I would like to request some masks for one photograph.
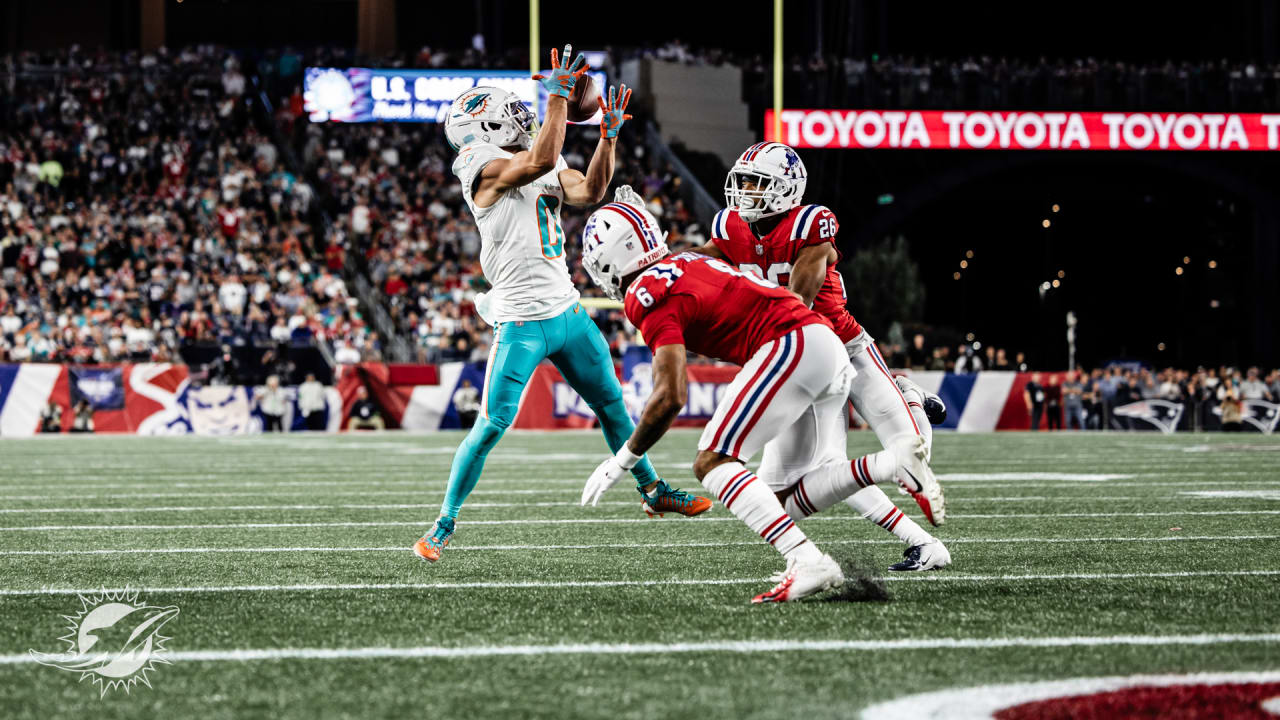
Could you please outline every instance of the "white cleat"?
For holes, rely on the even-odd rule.
[[[797,562],[791,565],[781,581],[770,590],[757,596],[752,600],[753,604],[796,601],[808,596],[837,587],[844,582],[844,575],[838,564],[829,555],[823,554],[820,558],[809,562]]]
[[[900,486],[910,494],[921,508],[927,520],[934,526],[939,526],[945,523],[945,500],[943,491],[927,461],[928,454],[928,443],[923,436],[913,436],[904,438],[894,443],[894,452],[899,464],[897,478]]]
[[[905,551],[903,560],[890,566],[889,570],[902,572],[934,570],[949,566],[951,562],[950,553],[940,540],[934,538],[927,543],[910,547]]]

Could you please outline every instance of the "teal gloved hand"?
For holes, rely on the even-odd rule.
[[[602,113],[601,132],[603,137],[609,139],[615,139],[625,121],[633,117],[628,114],[624,114],[632,92],[624,84],[617,88],[610,86],[607,104],[603,97],[597,99]]]
[[[584,55],[580,54],[568,67],[562,67],[556,49],[552,48],[551,53],[551,69],[547,75],[539,74],[532,75],[532,79],[539,81],[546,90],[550,96],[569,97],[577,81],[588,69]],[[565,45],[563,62],[568,63],[572,50],[572,45]]]

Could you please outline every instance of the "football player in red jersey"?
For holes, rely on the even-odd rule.
[[[670,254],[656,220],[638,205],[615,201],[594,212],[584,227],[582,265],[609,297],[623,301],[627,318],[640,329],[653,354],[653,390],[635,430],[620,450],[597,468],[585,486],[581,502],[594,504],[666,432],[686,402],[686,350],[741,365],[702,435],[693,468],[698,480],[731,511],[786,557],[787,567],[774,588],[756,597],[753,602],[780,602],[798,599],[844,582],[840,566],[810,543],[794,521],[831,506],[877,482],[899,482],[897,459],[887,450],[849,461],[845,453],[844,405],[857,372],[848,362],[844,347],[827,320],[804,305],[793,293],[700,253]],[[918,544],[939,547],[937,567],[944,565],[945,548],[901,512],[881,493],[884,503],[876,520],[892,527],[913,527]],[[743,464],[766,446],[779,470],[770,476],[753,474]],[[908,489],[928,493],[931,476],[920,476]]]
[[[897,454],[902,474],[933,474],[928,464],[931,451],[931,419],[941,423],[946,409],[937,396],[926,392],[905,377],[894,379],[871,337],[849,312],[842,278],[836,267],[840,256],[835,244],[839,226],[835,215],[824,206],[802,204],[808,174],[795,150],[781,143],[767,142],[751,146],[742,154],[728,174],[725,185],[726,207],[712,221],[710,242],[696,251],[726,260],[738,268],[788,288],[830,321],[845,346],[850,362],[859,372],[849,394],[855,408],[874,430],[883,446]],[[937,498],[914,494],[927,519],[936,526],[945,522],[945,508],[940,490]],[[878,489],[847,501],[859,513],[879,505]],[[928,548],[907,547],[906,557],[928,565]],[[770,471],[764,464],[761,473]]]

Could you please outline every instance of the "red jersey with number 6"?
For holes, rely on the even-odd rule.
[[[813,324],[831,325],[824,317],[806,307],[790,292],[751,274],[737,270],[720,260],[696,253],[679,253],[652,265],[631,283],[624,298],[624,308],[629,321],[640,329],[651,351],[668,344],[682,344],[698,354],[742,365],[762,346],[802,326]]]
[[[711,240],[732,265],[784,287],[788,285],[791,272],[801,250],[808,247],[830,243],[834,246],[838,227],[836,217],[828,208],[818,205],[804,205],[789,210],[775,228],[762,238],[757,236],[749,224],[741,218],[736,210],[724,209],[716,215],[712,224]],[[828,319],[843,343],[847,343],[862,332],[862,328],[849,312],[842,278],[834,264],[828,267],[824,282],[813,302],[813,309]]]

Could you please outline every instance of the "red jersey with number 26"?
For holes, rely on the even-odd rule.
[[[831,325],[824,317],[806,307],[790,292],[732,267],[720,260],[696,253],[681,253],[665,259],[651,266],[631,283],[624,298],[624,309],[629,320],[640,329],[651,351],[668,344],[682,344],[698,354],[742,365],[764,345],[802,326],[813,324]]]
[[[823,205],[805,205],[789,210],[777,226],[763,238],[757,237],[750,225],[739,216],[736,210],[724,209],[716,215],[712,224],[711,240],[731,265],[785,287],[789,284],[791,272],[801,250],[808,247],[830,243],[834,245],[839,226],[834,214]],[[862,328],[849,312],[842,278],[835,265],[829,265],[825,280],[813,302],[813,309],[829,320],[842,342],[847,343],[862,332]]]

